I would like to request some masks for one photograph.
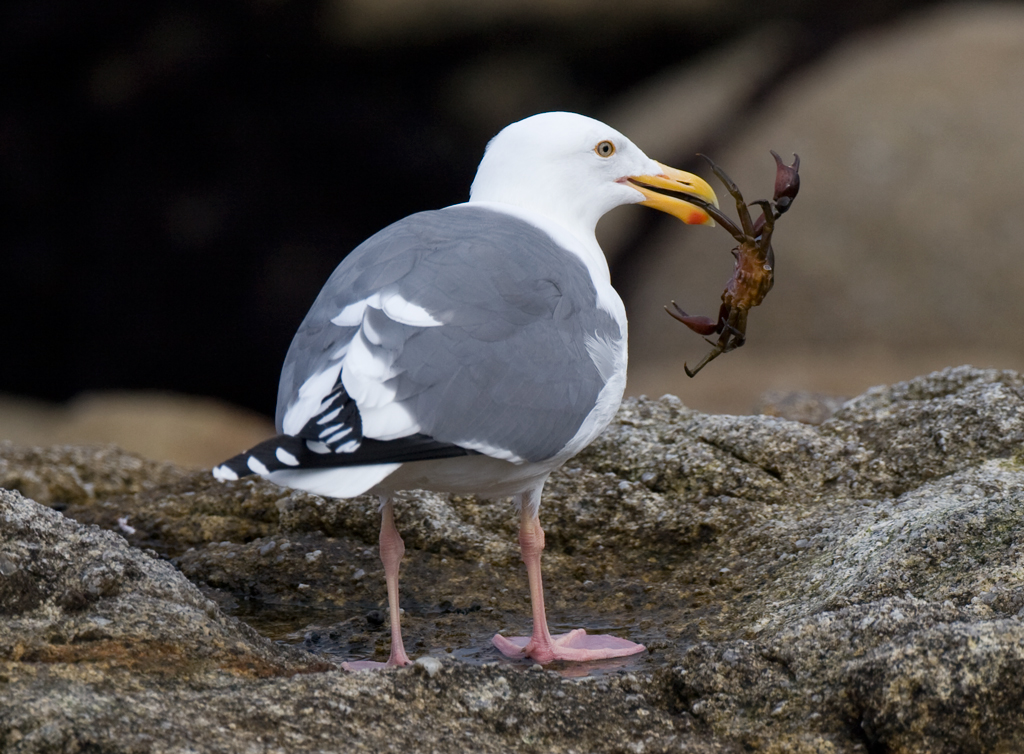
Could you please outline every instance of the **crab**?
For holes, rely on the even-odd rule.
[[[719,334],[717,341],[704,337],[713,347],[692,371],[684,362],[685,373],[692,378],[706,365],[720,355],[740,347],[745,343],[748,311],[762,302],[774,284],[774,255],[771,242],[776,220],[789,209],[799,190],[799,156],[795,154],[793,165],[786,165],[776,152],[771,151],[777,167],[773,201],[758,200],[748,204],[731,178],[707,156],[701,155],[709,164],[716,177],[723,183],[736,202],[739,226],[713,205],[697,198],[687,197],[687,201],[701,207],[740,244],[731,251],[736,260],[733,274],[726,286],[717,318],[687,314],[673,301],[665,308],[669,314],[692,330],[704,336]],[[754,222],[748,208],[757,205],[763,213]]]

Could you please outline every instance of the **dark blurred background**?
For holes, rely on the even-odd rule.
[[[8,0],[0,11],[0,264],[2,288],[0,410],[13,418],[20,398],[62,402],[91,391],[155,390],[215,398],[270,416],[280,367],[292,335],[328,274],[348,251],[379,228],[410,213],[463,201],[486,141],[506,123],[539,111],[565,108],[608,120],[659,160],[694,170],[697,150],[715,155],[740,180],[744,165],[757,165],[745,184],[770,190],[773,167],[761,143],[746,157],[744,137],[759,130],[778,134],[780,101],[797,111],[800,86],[830,90],[814,78],[841,51],[879,37],[898,52],[891,29],[935,35],[936,19],[976,13],[968,8],[940,9],[928,2],[818,2],[527,0],[497,3],[474,0],[254,0],[248,2]],[[640,389],[659,390],[682,362],[672,354],[685,343],[690,360],[699,358],[705,345],[660,313],[662,294],[645,301],[647,276],[666,279],[657,267],[658,238],[701,233],[630,208],[601,231],[633,320],[638,300],[654,312],[630,340]],[[715,410],[745,410],[761,388],[776,386],[830,389],[781,367],[768,368],[772,381],[747,371],[771,355],[748,347],[753,360],[744,367],[738,351],[672,390],[693,406]],[[842,327],[800,332],[807,311],[756,331],[753,311],[751,341],[800,353],[788,362],[805,368],[826,345],[871,349],[876,329],[851,344]],[[798,213],[828,215],[824,181],[814,182],[814,141],[770,144],[783,153],[804,150],[805,193],[778,230],[779,283],[799,268]],[[715,258],[706,279],[693,275],[709,315],[729,273],[726,236],[701,236]],[[899,315],[872,328],[910,330],[880,354],[883,362],[918,342],[941,342],[943,335],[919,335]],[[928,196],[921,224],[933,226],[954,210],[962,184]],[[998,29],[1021,17],[1018,6],[999,5],[985,22]],[[852,255],[841,235],[816,254]],[[962,253],[985,267],[987,249],[962,247]],[[1006,238],[1017,238],[1017,227],[997,213],[985,222],[1007,225]],[[836,293],[825,289],[825,306],[810,313],[818,326]],[[753,385],[736,403],[729,379]],[[853,319],[879,302],[853,299]],[[772,297],[800,299],[802,290],[777,288]],[[1006,319],[998,310],[1017,301],[991,303],[990,318]],[[714,393],[686,392],[702,380]],[[789,333],[777,342],[768,337],[772,328]],[[983,312],[972,328],[987,330]],[[1020,61],[1006,61],[1019,79]],[[967,131],[964,141],[988,137]],[[940,302],[950,294],[936,283]]]

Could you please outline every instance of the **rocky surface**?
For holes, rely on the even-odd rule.
[[[157,464],[111,449],[0,447],[0,524],[0,749],[7,751],[345,751],[730,752],[992,752],[1024,749],[1024,418],[1024,377],[1016,373],[960,367],[863,393],[816,427],[767,416],[716,416],[694,412],[674,398],[629,401],[599,441],[550,480],[541,513],[548,535],[545,569],[552,621],[624,633],[650,648],[640,657],[587,668],[499,662],[487,643],[492,632],[529,629],[525,580],[515,546],[515,517],[508,503],[412,495],[399,506],[398,522],[408,545],[402,583],[407,645],[420,664],[398,672],[348,674],[334,667],[343,658],[384,654],[388,645],[383,580],[375,549],[377,522],[373,500],[332,501],[247,479],[221,486],[203,473]]]

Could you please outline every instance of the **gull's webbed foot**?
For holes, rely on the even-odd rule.
[[[530,637],[504,637],[499,634],[493,637],[492,644],[506,656],[512,658],[529,657],[542,665],[556,661],[583,662],[628,656],[645,651],[645,646],[613,635],[602,634],[588,635],[584,629],[576,629],[567,633],[551,636],[549,642],[537,641]]]

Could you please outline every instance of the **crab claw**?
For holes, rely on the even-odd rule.
[[[693,331],[699,334],[707,336],[717,332],[718,325],[717,321],[705,316],[695,315],[688,315],[672,300],[671,304],[675,311],[666,306],[665,309],[671,316],[684,324]]]
[[[794,161],[792,165],[787,166],[775,151],[769,150],[776,162],[777,170],[775,182],[773,199],[775,203],[777,212],[781,214],[785,212],[797,195],[800,187],[799,169],[800,159],[798,155],[794,154]]]

